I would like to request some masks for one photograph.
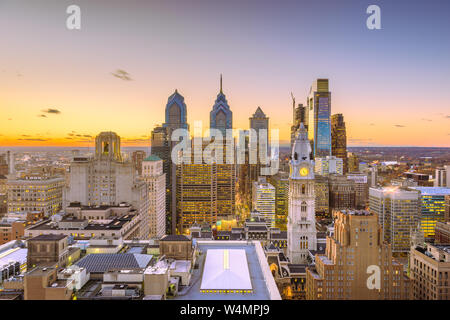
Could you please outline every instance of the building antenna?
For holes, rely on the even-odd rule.
[[[222,88],[222,74],[220,74],[220,93],[223,93]]]

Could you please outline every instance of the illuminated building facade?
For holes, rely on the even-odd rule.
[[[326,157],[316,157],[315,160],[315,173],[319,175],[326,176],[330,174],[337,174],[342,175],[344,172],[344,168],[343,161],[341,158],[337,158],[334,156],[328,156]]]
[[[331,129],[332,155],[343,160],[343,174],[346,174],[348,172],[347,153],[347,143],[346,128],[343,115],[341,114],[335,114],[331,116]]]
[[[329,178],[325,176],[315,175],[315,181],[314,185],[315,193],[315,210],[317,219],[330,219],[331,217],[330,213],[329,196]]]
[[[275,228],[275,214],[276,192],[275,187],[268,183],[265,178],[261,177],[259,180],[254,182],[253,185],[252,195],[253,209],[254,210],[258,211],[259,215],[267,221],[270,221],[270,226]]]
[[[331,93],[329,90],[329,83],[328,79],[318,79],[312,83],[308,97],[308,139],[313,142],[313,157],[322,157],[331,156],[332,153],[331,146]]]
[[[422,230],[425,236],[425,239],[429,241],[434,240],[435,232],[436,222],[445,222],[445,197],[450,195],[450,188],[440,187],[414,187],[410,188],[420,192],[421,208],[421,224]]]
[[[289,191],[289,177],[287,173],[283,172],[280,172],[275,175],[269,176],[267,178],[269,183],[275,187],[275,220],[276,226],[285,231],[287,224]]]
[[[372,214],[367,211],[343,211],[336,212],[334,231],[333,237],[327,236],[325,255],[315,254],[315,266],[306,267],[306,300],[409,300],[411,293],[411,281],[403,271],[403,265],[392,258],[391,246],[383,241],[383,236],[378,223],[376,215]],[[371,265],[379,267],[380,289],[368,288],[368,269]]]
[[[439,168],[436,168],[435,173],[434,187],[450,187],[450,164]]]
[[[42,211],[48,217],[59,212],[62,208],[63,202],[63,197],[64,179],[56,176],[36,175],[27,175],[20,178],[8,179],[7,183],[8,203],[8,213],[23,212]]]
[[[350,173],[355,172],[359,172],[359,158],[355,153],[349,152],[348,155],[347,159],[348,165],[348,172]]]
[[[391,244],[392,252],[402,254],[409,252],[411,240],[411,233],[418,224],[420,220],[420,196],[419,191],[410,189],[391,187],[379,188],[369,188],[369,205],[370,211],[378,216],[380,226],[382,227],[383,240]]]

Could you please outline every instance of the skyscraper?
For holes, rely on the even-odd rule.
[[[382,233],[379,227],[376,215],[364,210],[360,211],[347,210],[337,212],[336,216],[333,236],[327,238],[325,255],[315,255],[315,266],[306,268],[306,296],[307,300],[338,299],[351,300],[355,299],[368,300],[405,300],[410,299],[411,289],[411,281],[403,271],[403,265],[393,259],[390,245],[384,242]],[[373,273],[378,269],[379,288],[368,286],[375,283],[368,277]]]
[[[166,232],[166,219],[165,208],[166,210],[165,202],[166,200],[165,173],[163,173],[163,161],[158,157],[153,155],[146,158],[142,161],[142,166],[141,170],[143,179],[147,182],[149,202],[149,237],[162,237]]]
[[[450,165],[447,165],[442,167],[436,168],[435,173],[434,187],[450,187]]]
[[[446,196],[450,196],[450,188],[440,187],[411,187],[411,189],[416,190],[420,192],[421,209],[421,213],[420,217],[422,230],[425,236],[425,240],[434,240],[436,222],[445,222],[445,215],[446,207],[445,202]]]
[[[411,232],[418,224],[420,220],[420,196],[418,191],[404,188],[388,187],[384,188],[369,188],[369,205],[370,211],[378,216],[379,222],[382,229],[383,240],[391,244],[392,252],[396,253],[406,253],[410,251]]]
[[[303,124],[301,124],[295,141],[292,150],[290,165],[289,205],[288,222],[287,230],[288,236],[288,257],[293,264],[306,263],[308,255],[308,250],[317,250],[315,218],[315,201],[314,178],[314,161],[310,159],[311,147],[308,138],[308,133]]]
[[[220,91],[210,113],[210,128],[219,129],[222,133],[223,137],[227,136],[226,135],[226,129],[232,129],[232,113],[222,89],[222,74],[220,77]]]
[[[172,174],[171,146],[170,137],[168,134],[168,128],[162,126],[158,126],[154,128],[151,134],[151,155],[159,157],[163,162],[163,172],[165,175],[165,203],[166,221],[165,225],[167,234],[173,234],[172,225],[172,221],[176,221],[176,210],[173,214],[171,205],[172,203],[172,190],[171,188],[172,182],[171,178]]]
[[[176,167],[171,158],[171,154],[172,148],[179,142],[175,141],[171,141],[172,132],[177,129],[184,129],[189,130],[189,126],[187,123],[187,107],[184,101],[184,98],[176,89],[174,93],[169,96],[165,109],[165,123],[163,123],[162,127],[156,127],[153,131],[151,137],[151,154],[157,156],[163,160],[163,171],[166,175],[166,228],[168,234],[175,234],[176,230],[176,216],[177,212],[176,201]]]
[[[293,120],[291,128],[291,149],[295,140],[297,131],[300,127],[300,123],[303,123],[306,129],[308,129],[308,108],[302,104],[300,104],[296,105],[296,102],[294,97],[291,92],[292,97],[293,105],[292,103],[293,115]]]
[[[328,79],[318,79],[312,83],[308,97],[308,139],[313,142],[313,157],[325,157],[331,155],[331,93],[329,90],[329,83]]]
[[[332,151],[332,155],[343,160],[343,174],[346,174],[348,169],[347,156],[347,143],[346,128],[343,115],[341,114],[334,114],[331,118],[331,133]]]

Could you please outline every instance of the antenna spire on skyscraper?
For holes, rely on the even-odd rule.
[[[220,93],[223,93],[222,88],[222,74],[220,74]]]

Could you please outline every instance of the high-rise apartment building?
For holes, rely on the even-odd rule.
[[[148,238],[149,215],[148,194],[147,186],[144,180],[138,177],[131,161],[123,160],[120,148],[120,138],[115,132],[102,132],[96,138],[95,154],[93,158],[83,157],[74,157],[70,167],[70,182],[66,193],[65,206],[73,202],[78,202],[85,206],[117,205],[123,202],[130,203],[138,212],[142,225],[140,229],[142,239]]]
[[[446,212],[445,197],[450,195],[450,188],[442,187],[411,187],[411,189],[416,190],[420,192],[421,209],[421,213],[420,218],[422,230],[424,234],[427,241],[430,241],[434,239],[436,222],[445,222],[445,210]]]
[[[44,213],[46,217],[57,213],[62,209],[63,201],[63,197],[64,179],[58,176],[40,175],[29,175],[27,174],[19,178],[8,179],[7,183],[8,203],[8,213],[40,211]]]
[[[450,300],[450,245],[436,245],[426,244],[425,247],[421,246],[414,246],[411,248],[410,261],[410,275],[413,282],[413,298],[416,300]]]
[[[315,160],[315,173],[319,175],[326,176],[330,174],[337,174],[341,175],[344,174],[344,168],[343,159],[339,158],[337,158],[334,156],[328,156],[326,157],[316,157]]]
[[[266,221],[270,221],[270,226],[275,227],[276,198],[276,192],[275,187],[266,181],[266,178],[262,177],[258,180],[253,183],[252,197],[253,209],[259,212],[260,216],[266,220]]]
[[[149,237],[162,237],[166,231],[166,207],[165,203],[166,199],[166,184],[165,174],[163,171],[163,160],[156,156],[153,155],[146,158],[142,161],[142,178],[146,181],[148,189],[149,207]]]
[[[314,178],[314,161],[310,158],[311,146],[308,137],[308,133],[303,124],[301,124],[295,141],[292,149],[292,153],[290,163],[290,173],[288,221],[287,231],[288,235],[288,244],[287,249],[290,262],[295,264],[306,263],[308,256],[308,250],[317,250],[317,240],[315,220],[315,201]]]
[[[347,143],[346,128],[343,115],[341,114],[335,114],[331,116],[331,146],[332,144],[331,151],[332,155],[343,160],[343,174],[346,174],[348,172],[347,151]]]
[[[313,141],[313,157],[322,157],[331,156],[332,152],[331,143],[331,93],[329,90],[329,79],[316,79],[312,85],[308,97],[308,137],[310,141]]]
[[[404,254],[410,251],[411,234],[412,230],[417,226],[420,220],[420,196],[419,191],[409,189],[393,187],[369,188],[369,204],[370,212],[377,215],[382,232],[383,240],[391,244],[392,250],[395,254]]]
[[[311,300],[333,299],[352,300],[401,300],[410,299],[411,289],[410,281],[403,270],[403,265],[392,258],[391,246],[383,241],[382,231],[379,226],[376,215],[363,211],[344,210],[336,212],[333,237],[327,236],[325,255],[315,254],[315,266],[306,268],[306,299]]]

